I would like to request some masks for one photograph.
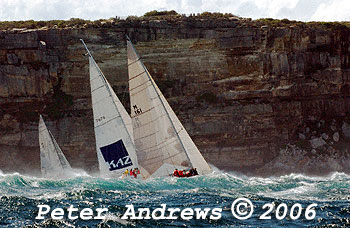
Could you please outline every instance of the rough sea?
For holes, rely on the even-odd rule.
[[[78,175],[68,179],[60,180],[46,179],[15,174],[0,174],[0,227],[160,227],[350,227],[350,176],[342,173],[335,173],[325,177],[310,177],[299,174],[291,174],[286,176],[265,178],[250,177],[224,172],[218,170],[209,175],[186,178],[159,178],[146,180],[128,179],[107,179],[85,175]],[[134,205],[135,211],[139,208],[147,208],[151,211],[161,207],[161,204],[166,204],[166,208],[192,209],[221,208],[220,219],[212,219],[208,216],[204,219],[196,219],[195,215],[191,220],[185,220],[181,218],[161,220],[147,219],[138,220],[134,219],[122,220],[122,216],[127,210],[126,205]],[[108,212],[103,220],[85,220],[79,219],[71,220],[67,218],[67,208],[72,205],[80,210],[84,208],[107,208]],[[233,215],[231,209],[232,203],[237,199],[242,197],[250,200],[254,206],[252,216],[245,220],[236,219]],[[47,204],[52,208],[65,208],[64,220],[55,220],[51,218],[49,212],[43,220],[34,219],[38,214],[38,205]],[[306,219],[306,207],[312,204],[317,204],[312,210],[316,213],[313,219]],[[275,206],[268,215],[271,219],[259,219],[268,209],[262,207],[266,204],[271,204]],[[298,216],[299,205],[302,208],[299,219],[291,219],[290,215],[291,207],[297,203],[301,204],[294,207],[294,216]],[[240,204],[241,213],[246,215],[250,211]],[[277,206],[283,203],[287,205],[280,207],[278,211],[280,220],[276,218]],[[286,208],[286,217],[282,216]]]

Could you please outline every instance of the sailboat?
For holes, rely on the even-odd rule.
[[[142,171],[145,178],[152,177],[168,176],[172,174],[175,169],[187,170],[195,167],[200,175],[206,174],[212,172],[210,167],[205,160],[170,106],[154,81],[138,55],[131,41],[127,37],[127,51],[128,63],[129,85],[131,109],[131,117],[133,126],[134,140],[139,164],[143,167]]]
[[[70,165],[59,146],[49,130],[48,130],[44,121],[40,114],[39,127],[38,126],[39,134],[40,155],[41,163],[41,172],[43,176],[48,177],[62,177],[67,175],[73,171]]]
[[[83,40],[81,39],[89,57],[89,67],[92,104],[94,123],[94,128],[96,143],[96,148],[100,172],[102,176],[111,177],[120,177],[125,170],[139,168],[133,138],[132,120],[113,90],[95,61]]]

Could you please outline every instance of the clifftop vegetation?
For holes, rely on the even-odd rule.
[[[38,21],[31,20],[23,21],[0,21],[0,30],[27,29],[64,28],[80,28],[93,27],[97,28],[104,27],[112,27],[116,26],[120,23],[126,22],[159,20],[176,21],[190,21],[192,20],[229,19],[249,21],[251,26],[264,26],[264,25],[273,27],[298,26],[310,25],[313,27],[324,27],[330,29],[340,29],[346,27],[350,27],[350,22],[304,22],[285,19],[280,20],[278,19],[267,18],[252,20],[249,18],[241,18],[230,13],[208,12],[203,12],[203,13],[184,15],[186,14],[180,14],[173,10],[169,11],[160,11],[154,10],[144,14],[143,16],[129,16],[124,19],[117,17],[106,19],[101,19],[93,21],[77,18],[72,18],[68,20],[60,20]]]

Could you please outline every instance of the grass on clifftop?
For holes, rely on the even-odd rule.
[[[39,21],[30,20],[24,21],[0,21],[0,30],[25,29],[55,28],[82,28],[91,27],[98,28],[103,27],[105,28],[112,27],[122,22],[142,21],[161,20],[168,20],[173,21],[182,20],[186,21],[208,19],[234,19],[245,20],[241,18],[230,13],[210,12],[203,12],[203,13],[184,15],[186,14],[180,14],[173,10],[167,11],[160,11],[154,10],[144,14],[143,16],[129,16],[125,19],[121,19],[120,17],[116,17],[108,19],[101,19],[93,21],[76,18],[72,18],[68,20],[61,20]],[[244,21],[250,21],[251,26],[263,26],[265,25],[273,27],[282,27],[295,25],[297,26],[310,25],[313,27],[322,27],[328,29],[342,29],[346,27],[350,28],[350,22],[304,22],[282,19],[283,20],[268,18],[264,18],[251,21],[249,18]]]
[[[180,14],[173,10],[169,11],[160,11],[154,10],[144,14],[143,16],[128,16],[125,20],[118,17],[107,19],[101,19],[93,21],[76,18],[72,18],[68,20],[60,20],[38,21],[31,20],[23,21],[0,21],[0,30],[25,29],[55,28],[70,28],[74,27],[78,28],[87,27],[110,27],[117,23],[121,21],[138,21],[142,20],[146,21],[151,20],[167,20],[190,19],[197,19],[224,18],[237,17],[232,14],[228,13],[209,12],[205,12],[196,14],[190,14],[188,17],[184,14]]]
[[[76,18],[72,18],[69,20],[60,20],[40,21],[29,20],[25,21],[4,21],[0,22],[0,30],[10,30],[15,28],[20,29],[26,28],[27,29],[37,29],[45,27],[50,28],[59,28],[72,27],[76,26],[77,27],[81,27],[85,25],[85,24],[94,23],[98,22],[99,21],[90,22],[92,21]]]
[[[308,22],[304,22],[292,20],[284,19],[278,20],[280,19],[266,18],[262,18],[254,21],[256,23],[257,23],[262,26],[263,25],[267,25],[273,27],[280,27],[293,26],[291,25],[298,26],[307,25],[313,27],[317,27],[329,29],[333,29],[338,30],[336,29],[350,28],[350,22],[314,22],[316,21]]]

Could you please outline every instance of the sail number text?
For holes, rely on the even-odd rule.
[[[101,116],[101,117],[95,119],[97,123],[101,121],[106,119],[106,117],[105,116]]]
[[[111,160],[109,163],[110,168],[112,169],[119,168],[119,166],[120,166],[124,167],[128,165],[132,165],[131,160],[129,156],[125,156],[125,157],[120,158],[117,162],[116,164],[114,160]]]
[[[133,109],[135,114],[138,115],[142,113],[142,109],[140,107],[139,109],[137,105],[133,105]]]

